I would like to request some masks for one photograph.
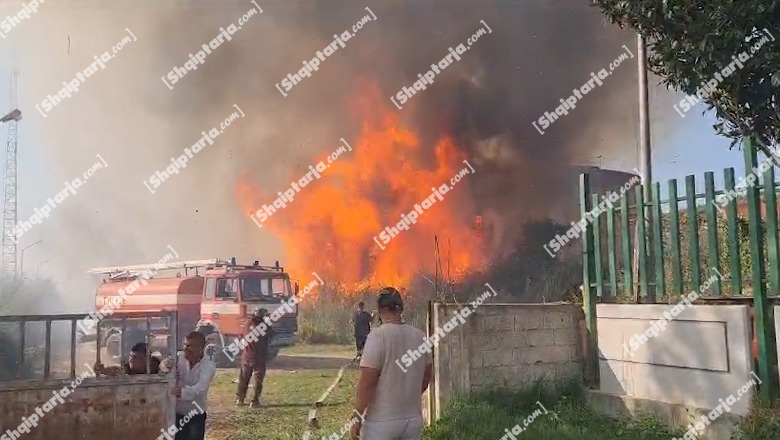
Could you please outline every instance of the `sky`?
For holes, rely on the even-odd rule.
[[[40,127],[43,119],[34,106],[44,95],[55,92],[57,84],[47,84],[45,91],[32,85],[44,83],[46,72],[29,68],[19,76],[19,97],[24,119],[19,126],[18,149],[18,220],[26,219],[50,197],[63,189],[61,178],[65,175],[79,176],[98,160],[80,149],[77,143],[89,141],[90,125],[72,126],[73,131],[83,131],[81,135],[60,136]],[[729,149],[729,141],[714,134],[712,113],[702,115],[704,104],[699,104],[687,113],[684,119],[668,104],[674,94],[658,84],[658,78],[651,75],[649,92],[653,180],[665,183],[669,178],[683,179],[690,174],[697,175],[697,186],[703,189],[703,172],[715,170],[716,185],[722,185],[722,168],[734,166],[738,177],[743,172],[741,151]],[[61,37],[73,31],[56,28],[56,38],[44,34],[46,26],[43,17],[23,23],[8,37],[22,38],[28,30],[60,57],[63,67],[56,77],[71,78],[73,72],[83,69],[83,56],[103,50],[107,43],[121,37],[114,28],[107,28],[102,38],[95,38],[94,47],[88,47],[93,41],[80,41],[74,36],[72,53],[65,54],[67,42]],[[63,252],[54,245],[62,231],[50,231],[43,244],[25,252],[25,269],[31,273],[40,262],[50,259],[39,271],[44,275],[55,270]],[[26,66],[46,65],[32,54],[15,54],[4,38],[0,43],[0,109],[8,109],[10,75],[18,55],[24,55]],[[583,159],[606,168],[629,170],[637,166],[639,139],[625,139],[625,151],[605,153],[601,159],[593,157]],[[121,111],[121,104],[117,101],[113,107],[103,105],[98,98],[110,103],[112,96],[100,96],[90,102],[88,90],[78,94],[82,106],[78,112],[106,112],[105,119]],[[94,179],[87,186],[98,186],[93,191],[108,192],[116,189],[101,185],[101,173],[113,173],[122,167],[124,158],[108,157],[109,170],[98,170]],[[157,130],[170,130],[163,121],[150,121],[147,127],[117,127],[117,129],[153,133]],[[17,10],[20,2],[0,0],[0,17]],[[150,137],[138,136],[138,155],[145,154],[141,150],[154,148]],[[127,50],[112,63],[133,62],[133,49],[129,44]],[[102,206],[92,206],[83,200],[73,204],[72,210],[94,209],[96,213]],[[101,224],[109,225],[113,220],[105,209],[94,228]],[[99,88],[97,83],[103,81],[100,72],[85,87]],[[36,239],[31,235],[20,240],[19,250]],[[0,142],[5,143],[7,130],[0,125]],[[130,25],[138,34],[144,31],[139,22]],[[159,246],[159,255],[153,254],[154,260],[163,255],[166,242]],[[90,230],[73,230],[67,234],[90,234]],[[145,248],[138,238],[139,243],[124,243],[129,247]],[[146,243],[157,243],[160,239],[150,234]],[[47,127],[57,126],[55,113],[49,123]],[[100,265],[101,256],[96,255],[92,264]],[[185,250],[184,254],[199,254],[195,249]],[[72,223],[78,216],[76,211],[69,219]],[[671,101],[678,101],[684,97],[680,94]],[[61,108],[74,103],[65,101]],[[133,220],[133,214],[128,214],[128,220]],[[80,54],[81,62],[74,61]],[[69,111],[62,108],[57,113]],[[124,197],[122,192],[115,197]]]

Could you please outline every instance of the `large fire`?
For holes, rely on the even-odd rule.
[[[315,180],[301,189],[286,208],[276,210],[262,225],[281,240],[287,252],[286,264],[294,274],[317,273],[325,279],[352,286],[357,283],[405,285],[417,274],[432,274],[436,267],[435,235],[439,238],[439,266],[454,279],[485,264],[481,234],[481,220],[474,216],[468,180],[475,178],[464,173],[466,156],[456,148],[450,136],[437,139],[434,149],[421,145],[416,134],[401,126],[399,112],[394,111],[374,87],[368,87],[369,91],[362,94],[354,106],[362,121],[362,129],[356,141],[346,140],[353,150],[341,155]],[[247,215],[253,215],[264,205],[271,205],[276,197],[275,192],[286,188],[263,191],[251,182],[251,176],[245,175],[237,181],[237,197]],[[380,235],[386,228],[395,226],[407,214],[444,184],[450,185],[451,179],[460,173],[463,178],[419,215],[416,224],[412,224],[380,248]],[[324,160],[338,147],[324,145],[322,155],[312,160],[313,165]],[[304,176],[290,175],[291,183]]]

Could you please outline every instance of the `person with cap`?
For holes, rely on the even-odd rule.
[[[423,426],[421,395],[428,388],[432,375],[432,359],[430,353],[425,353],[404,370],[397,361],[408,351],[418,351],[426,338],[422,331],[402,321],[403,302],[400,292],[392,287],[385,287],[379,292],[377,300],[378,314],[382,324],[368,335],[360,363],[360,372],[354,404],[354,413],[363,416],[353,424],[350,432],[353,439],[382,440],[420,440]]]
[[[270,342],[273,335],[273,330],[266,308],[260,308],[255,313],[251,320],[245,328],[244,335],[246,346],[243,350],[241,356],[241,365],[238,383],[236,404],[240,406],[246,405],[244,402],[251,378],[254,374],[255,380],[254,394],[250,406],[252,409],[260,406],[260,396],[262,391],[264,378],[266,373]],[[264,322],[267,328],[264,335],[254,329]],[[248,338],[246,337],[254,332],[256,338]],[[253,342],[249,339],[255,339],[257,342]]]
[[[354,334],[356,343],[357,357],[361,357],[365,344],[367,338],[371,330],[371,325],[373,318],[370,313],[366,312],[364,309],[364,301],[357,302],[357,308],[353,314],[352,320],[354,327]]]

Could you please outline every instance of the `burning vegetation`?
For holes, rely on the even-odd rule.
[[[317,272],[326,278],[350,285],[361,282],[406,285],[417,273],[432,273],[434,269],[434,236],[450,240],[449,259],[453,274],[461,274],[483,266],[486,258],[468,183],[472,176],[462,176],[466,181],[450,189],[421,213],[415,223],[388,242],[385,249],[380,248],[374,238],[403,220],[402,215],[411,211],[444,184],[449,186],[451,179],[463,170],[467,156],[452,137],[443,136],[428,145],[412,131],[402,126],[399,114],[391,110],[387,99],[382,99],[376,87],[370,87],[363,95],[365,99],[354,108],[365,118],[352,153],[338,158],[322,173],[323,178],[300,190],[288,207],[277,211],[267,225],[268,229],[282,240],[289,254],[289,265],[301,273]],[[237,184],[238,198],[248,216],[276,197],[251,183],[249,176],[244,176]],[[290,179],[294,182],[299,177],[291,174]],[[315,163],[324,158],[314,158]]]

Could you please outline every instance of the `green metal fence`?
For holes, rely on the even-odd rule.
[[[772,305],[780,296],[780,242],[778,238],[778,204],[774,165],[780,164],[780,158],[759,159],[758,150],[752,140],[746,140],[743,147],[746,175],[736,183],[734,168],[723,169],[724,189],[716,189],[714,172],[704,172],[703,190],[693,174],[685,177],[683,197],[678,194],[677,179],[669,180],[665,189],[658,183],[651,184],[648,201],[644,186],[636,185],[602,210],[597,208],[600,196],[591,193],[589,175],[580,175],[580,211],[588,226],[581,236],[583,248],[583,294],[589,343],[588,358],[592,377],[597,374],[598,361],[596,302],[657,303],[677,303],[681,295],[694,291],[699,292],[699,303],[752,303],[755,320],[755,339],[757,343],[757,372],[763,383],[761,394],[773,398],[778,397],[776,344]]]

